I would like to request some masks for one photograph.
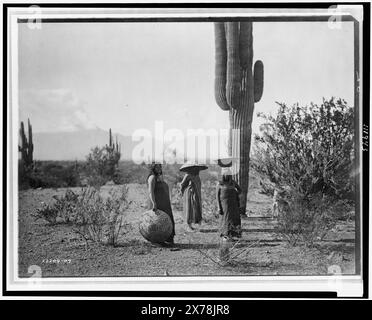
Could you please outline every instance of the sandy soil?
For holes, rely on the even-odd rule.
[[[36,221],[31,215],[40,205],[40,201],[51,202],[53,195],[62,195],[67,189],[45,189],[20,191],[19,203],[19,276],[29,277],[27,270],[30,265],[39,265],[42,269],[42,277],[79,276],[146,276],[219,275],[327,275],[329,266],[338,265],[344,274],[354,274],[354,222],[340,222],[330,235],[315,248],[292,247],[277,237],[273,230],[275,221],[269,217],[271,200],[256,189],[250,190],[248,211],[249,217],[242,221],[243,233],[242,239],[233,251],[240,254],[230,265],[222,266],[213,261],[217,259],[219,246],[218,221],[211,218],[208,223],[202,224],[199,230],[192,232],[186,231],[182,212],[174,209],[176,227],[175,248],[158,247],[146,241],[138,232],[138,224],[141,214],[145,210],[143,205],[146,198],[146,185],[136,184],[129,184],[129,198],[132,202],[125,215],[126,228],[121,236],[119,245],[115,247],[90,242],[87,247],[84,241],[72,231],[70,226],[62,224],[50,225],[41,220]],[[118,186],[104,186],[101,191],[104,193]],[[241,251],[249,247],[248,251]]]

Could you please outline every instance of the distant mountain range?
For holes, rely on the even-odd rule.
[[[101,147],[109,143],[109,132],[98,128],[96,129],[84,129],[76,131],[66,132],[41,132],[33,134],[34,148],[34,160],[85,160],[91,149],[97,146]],[[135,147],[143,141],[132,141],[132,137],[113,133],[114,141],[117,139],[121,146],[121,160],[132,160],[132,154]],[[178,141],[177,154],[177,161],[181,161],[184,159],[183,152],[183,147],[186,140],[182,139]],[[174,160],[174,147],[165,147],[164,156]],[[211,155],[210,153],[209,157],[216,157],[216,155]],[[207,144],[210,148],[210,143],[208,140]],[[159,147],[159,141],[155,143]],[[151,159],[146,159],[147,161]]]
[[[101,129],[91,129],[89,130],[82,130],[71,132],[35,133],[33,134],[34,146],[34,160],[85,160],[91,149],[97,146],[103,146],[109,142],[109,132]],[[117,136],[118,141],[121,145],[122,160],[129,159],[131,158],[132,151],[137,142],[132,141],[131,137],[113,133],[114,142]]]

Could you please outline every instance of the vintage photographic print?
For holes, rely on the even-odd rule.
[[[123,281],[131,286],[141,285],[150,279],[161,288],[164,281],[203,290],[201,280],[213,279],[216,290],[249,289],[249,279],[269,281],[300,279],[323,281],[324,288],[349,281],[358,294],[362,285],[362,255],[361,158],[368,145],[363,145],[361,33],[363,22],[363,8],[353,5],[319,10],[307,10],[175,8],[163,9],[44,7],[37,6],[8,8],[8,108],[10,137],[9,154],[11,158],[8,221],[8,272],[14,285],[23,284],[30,290],[48,288],[52,284],[62,289],[65,279],[71,286],[75,281],[85,288],[91,283]]]

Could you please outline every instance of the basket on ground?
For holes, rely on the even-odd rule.
[[[142,214],[141,220],[139,226],[139,230],[142,236],[147,240],[151,242],[158,243],[164,242],[166,240],[171,236],[173,227],[172,222],[169,216],[164,212],[157,209],[155,213],[153,210],[149,210]]]

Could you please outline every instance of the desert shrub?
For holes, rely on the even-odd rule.
[[[79,170],[77,164],[63,164],[52,162],[35,162],[33,167],[26,168],[19,164],[19,189],[36,188],[50,188],[69,187],[73,187],[80,186],[81,182],[80,183]]]
[[[75,193],[71,190],[67,190],[63,196],[59,197],[55,195],[52,199],[55,199],[54,207],[57,211],[58,213],[58,217],[60,217],[64,223],[69,223],[75,219],[76,212],[77,208],[77,204],[79,195]]]
[[[119,176],[117,169],[121,154],[117,150],[107,145],[103,147],[96,147],[92,149],[87,158],[84,170],[87,177],[88,183],[91,186],[98,187],[113,179],[117,180]]]
[[[279,104],[280,108],[276,117],[259,114],[266,122],[261,128],[261,135],[255,135],[254,168],[269,178],[269,180],[277,185],[290,186],[307,195],[313,194],[320,191],[325,194],[338,197],[354,199],[354,186],[355,182],[352,173],[354,162],[354,145],[353,140],[354,126],[353,109],[347,106],[345,101],[332,99],[328,101],[324,100],[321,106],[312,103],[310,107],[300,107],[296,105],[288,107],[284,104]]]
[[[77,173],[77,169],[75,165],[64,165],[56,163],[47,163],[39,168],[36,172],[40,172],[41,176],[48,177],[55,180],[52,186],[55,187],[73,187],[78,186],[79,182],[79,177]]]
[[[109,244],[110,245],[117,246],[119,236],[124,227],[123,216],[125,211],[130,203],[127,198],[128,188],[124,185],[118,190],[111,189],[107,197],[103,197],[97,188],[83,188],[80,194],[75,193],[71,190],[67,190],[63,196],[53,196],[54,202],[50,204],[42,203],[42,206],[38,209],[34,215],[35,219],[41,219],[45,220],[51,224],[55,224],[59,216],[63,222],[72,226],[72,230],[81,236],[86,241],[92,241]]]
[[[76,205],[76,215],[72,222],[73,227],[73,231],[82,236],[85,241],[105,242],[110,245],[116,246],[117,244],[119,235],[124,225],[123,220],[123,214],[129,204],[127,197],[128,188],[124,186],[118,191],[111,190],[107,198],[104,198],[96,188],[85,188],[78,198]]]
[[[144,164],[137,164],[131,161],[120,161],[118,166],[117,175],[119,179],[120,179],[118,184],[137,183],[144,183],[146,182],[146,178],[148,174],[148,169],[146,165]]]
[[[81,182],[79,172],[79,165],[78,167],[75,163],[74,165],[70,165],[66,166],[62,172],[61,177],[64,182],[65,182],[67,187],[76,187],[81,186]]]
[[[98,190],[99,190],[101,186],[105,185],[110,179],[106,177],[102,176],[98,174],[92,173],[88,173],[87,176],[87,180],[86,178],[87,184],[88,186],[93,187]]]
[[[320,106],[313,104],[308,107],[301,107],[297,104],[290,108],[281,102],[276,116],[258,114],[266,121],[261,127],[261,133],[255,135],[254,154],[252,158],[252,167],[263,177],[261,185],[269,195],[275,189],[288,190],[288,198],[283,200],[288,203],[289,209],[280,215],[280,229],[283,234],[287,233],[292,238],[298,238],[311,244],[314,239],[323,237],[323,232],[331,228],[342,207],[346,207],[344,201],[348,201],[352,204],[355,198],[354,178],[352,174],[354,167],[354,144],[353,140],[354,124],[353,109],[349,107],[344,100],[332,98],[328,101],[324,100]],[[290,240],[291,244],[298,241]]]
[[[52,224],[52,225],[56,223],[58,215],[58,209],[53,205],[47,204],[43,202],[41,202],[41,207],[36,210],[36,213],[32,214],[36,221],[37,220],[41,219],[46,221],[50,224]]]
[[[120,185],[121,184],[125,184],[127,180],[125,179],[124,178],[122,172],[119,167],[116,167],[114,173],[112,177],[112,182],[113,180],[114,184]]]
[[[35,220],[42,219],[52,224],[54,224],[57,222],[57,218],[60,218],[60,222],[69,223],[74,220],[76,213],[78,199],[79,195],[73,192],[72,190],[68,189],[63,196],[59,196],[55,195],[53,197],[54,201],[52,203],[48,204],[41,202],[41,207],[37,209],[36,214],[32,215],[37,219]]]
[[[301,194],[296,194],[292,193],[286,197],[286,205],[281,211],[278,217],[278,222],[274,230],[279,236],[287,241],[292,245],[303,244],[307,246],[313,246],[316,241],[323,240],[330,230],[334,228],[338,220],[349,211],[353,204],[346,200],[333,201],[332,197],[325,196],[320,193],[315,194],[310,197],[305,197]]]
[[[32,172],[32,168],[30,167],[25,167],[21,160],[18,163],[18,186],[20,190],[22,190],[30,188],[30,176]]]

